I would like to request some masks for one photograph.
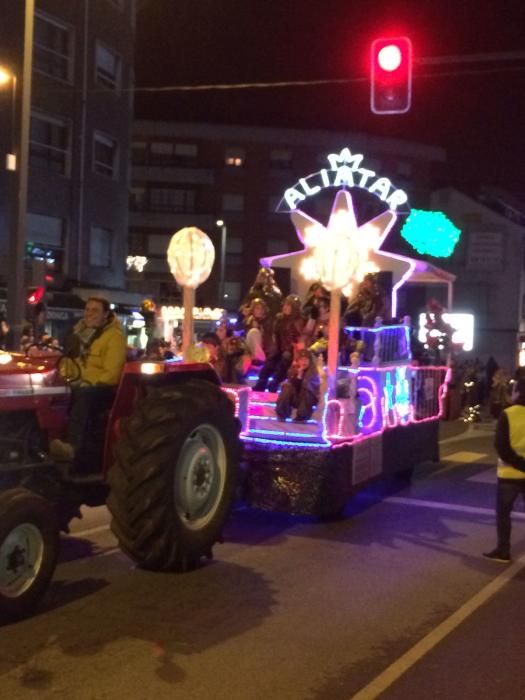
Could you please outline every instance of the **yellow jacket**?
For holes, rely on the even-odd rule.
[[[109,323],[88,347],[84,354],[75,360],[66,360],[66,365],[63,369],[64,374],[74,379],[74,383],[78,382],[82,384],[94,385],[98,384],[115,385],[119,383],[122,370],[126,360],[127,347],[126,340],[119,322],[116,318]],[[82,322],[76,326],[75,331],[79,331]],[[78,377],[78,367],[80,371],[80,377]],[[77,364],[77,369],[72,365]]]
[[[518,404],[505,409],[500,416],[496,430],[495,445],[498,456],[497,476],[501,479],[525,479],[525,406]]]

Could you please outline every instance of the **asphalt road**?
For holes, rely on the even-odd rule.
[[[215,546],[215,560],[188,575],[163,575],[137,570],[116,548],[105,509],[92,509],[76,526],[76,534],[63,539],[62,560],[40,613],[31,619],[0,629],[0,699],[16,700],[30,698],[80,700],[227,700],[361,700],[379,697],[389,700],[453,699],[522,700],[525,696],[525,668],[522,658],[525,606],[522,597],[525,578],[525,519],[521,503],[513,525],[514,563],[507,566],[484,560],[479,553],[493,546],[495,476],[491,426],[482,426],[458,436],[463,426],[445,425],[441,465],[422,465],[409,487],[401,488],[382,482],[361,492],[348,505],[344,519],[332,522],[270,514],[248,509],[235,510],[226,532],[226,544]]]

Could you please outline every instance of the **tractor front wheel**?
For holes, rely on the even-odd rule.
[[[47,500],[22,487],[3,492],[0,496],[0,619],[4,621],[24,617],[32,612],[45,592],[53,575],[58,555],[59,545],[59,528],[54,506]]]

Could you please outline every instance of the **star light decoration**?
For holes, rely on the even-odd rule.
[[[301,251],[265,259],[268,264],[273,260],[301,256],[300,269],[301,273],[306,280],[319,281],[330,290],[340,289],[347,296],[353,293],[355,283],[362,281],[366,274],[383,270],[393,271],[392,314],[396,313],[397,291],[415,269],[415,262],[401,256],[379,250],[397,218],[395,212],[388,210],[359,226],[357,222],[350,193],[346,190],[340,190],[336,194],[328,223],[326,227],[299,209],[292,211],[291,217],[299,239],[305,248]]]

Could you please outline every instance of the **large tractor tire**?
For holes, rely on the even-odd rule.
[[[190,380],[181,385],[156,389],[137,406],[132,416],[122,421],[122,436],[114,446],[114,462],[108,476],[110,491],[107,504],[112,516],[112,529],[123,551],[143,568],[160,571],[185,571],[197,566],[202,556],[210,557],[213,544],[221,538],[222,528],[229,514],[235,493],[241,449],[239,437],[240,422],[234,417],[233,403],[218,386],[204,380]]]
[[[54,573],[59,551],[59,528],[54,506],[47,500],[23,488],[16,488],[0,493],[0,620],[5,621],[25,617],[32,612],[44,594]]]

